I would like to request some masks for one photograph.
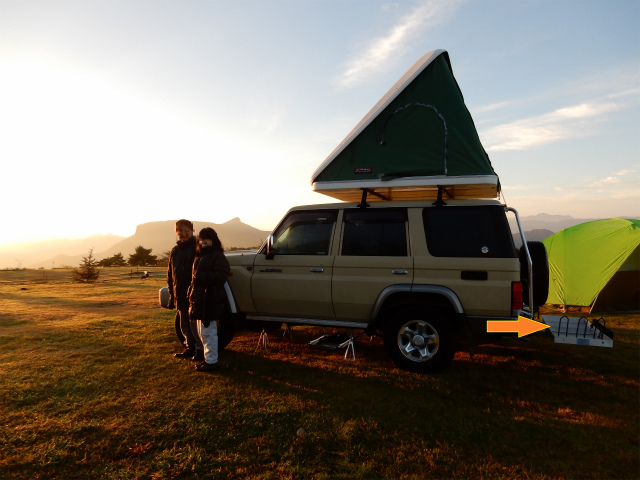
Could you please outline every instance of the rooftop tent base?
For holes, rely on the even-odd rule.
[[[437,200],[440,186],[443,199],[465,199],[496,198],[498,194],[498,181],[497,176],[486,175],[488,176],[463,177],[416,177],[386,181],[378,181],[374,180],[322,182],[313,184],[314,191],[318,192],[339,200],[349,202],[362,202],[363,189],[367,191],[367,201],[403,201],[426,200]]]

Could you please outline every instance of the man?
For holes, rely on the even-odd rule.
[[[176,308],[176,321],[179,325],[185,340],[185,352],[173,354],[177,358],[190,358],[195,361],[204,361],[203,346],[197,330],[197,324],[189,320],[189,302],[187,293],[191,280],[193,263],[196,250],[196,240],[193,234],[193,224],[189,220],[181,219],[176,222],[176,234],[178,238],[177,244],[172,249],[169,258],[167,280],[170,297],[169,308]]]

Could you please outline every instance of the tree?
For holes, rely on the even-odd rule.
[[[171,250],[167,250],[160,255],[157,260],[157,265],[160,266],[168,266],[169,263]]]
[[[157,256],[151,255],[152,249],[146,249],[142,246],[137,246],[134,254],[129,255],[128,263],[132,266],[145,266],[156,265],[157,261]]]
[[[99,261],[98,264],[102,267],[117,267],[126,266],[127,262],[124,258],[121,252],[118,253],[111,257],[106,258]]]
[[[73,269],[72,276],[73,274],[73,280],[80,283],[90,283],[95,282],[98,278],[100,274],[98,267],[98,263],[93,256],[93,247],[89,252],[88,256],[84,257],[78,269]]]

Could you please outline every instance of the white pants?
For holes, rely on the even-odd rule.
[[[218,344],[217,321],[210,322],[209,327],[205,327],[199,319],[197,322],[198,333],[202,341],[205,360],[207,364],[214,364],[218,362]]]

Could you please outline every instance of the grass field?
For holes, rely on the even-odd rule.
[[[295,328],[291,339],[271,333],[267,350],[258,346],[258,333],[240,332],[221,356],[221,371],[212,375],[195,372],[193,362],[174,359],[171,354],[180,350],[173,331],[173,313],[157,307],[157,291],[164,283],[160,275],[143,280],[134,275],[114,275],[94,284],[8,279],[0,272],[0,477],[4,479],[172,479],[176,478],[287,479],[427,479],[431,478],[632,479],[640,477],[640,315],[604,316],[616,333],[614,349],[558,345],[542,338],[510,339],[477,348],[473,358],[461,351],[445,373],[427,376],[397,370],[386,357],[380,340],[361,336],[356,341],[357,360],[343,359],[343,353],[308,348],[308,341],[330,330]]]

